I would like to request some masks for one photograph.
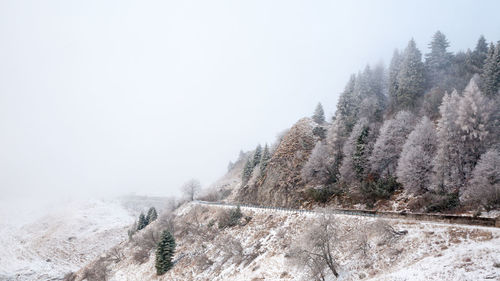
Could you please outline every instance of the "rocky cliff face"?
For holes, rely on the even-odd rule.
[[[302,168],[307,161],[317,139],[313,134],[313,129],[318,125],[309,118],[303,118],[296,123],[286,134],[278,145],[272,156],[263,174],[254,181],[250,181],[246,186],[241,187],[238,193],[238,200],[244,202],[254,203],[277,206],[284,206],[295,207],[300,205],[300,195],[299,191],[304,187],[304,183],[301,177],[301,172]]]

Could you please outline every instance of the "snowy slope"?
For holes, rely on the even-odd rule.
[[[213,232],[208,228],[194,236],[177,233],[177,245],[175,258],[179,260],[172,270],[160,277],[155,274],[153,251],[148,261],[142,264],[137,263],[131,258],[134,252],[134,245],[124,244],[123,248],[126,258],[118,263],[111,263],[109,279],[114,281],[161,280],[311,280],[302,268],[295,266],[287,255],[291,244],[318,219],[317,214],[305,213],[289,213],[281,211],[247,208],[242,207],[244,215],[253,217],[247,225],[219,230],[213,229],[214,236],[200,237]],[[377,245],[376,240],[371,241],[367,257],[361,258],[351,252],[357,245],[348,240],[343,243],[339,258],[340,280],[500,280],[500,229],[496,228],[451,225],[439,223],[424,223],[411,221],[387,220],[395,229],[407,230],[408,234],[388,245]],[[182,229],[182,223],[193,223],[208,226],[220,209],[228,206],[209,206],[190,203],[177,210],[177,221]],[[375,221],[375,218],[343,215],[335,215],[340,228],[358,228]],[[232,240],[240,242],[243,252],[225,260],[224,246]],[[334,280],[331,275],[327,280]]]
[[[117,201],[90,200],[80,201],[73,201],[46,206],[33,204],[34,202],[24,199],[0,203],[0,280],[57,280],[67,272],[76,270],[127,237],[127,229],[135,218]]]

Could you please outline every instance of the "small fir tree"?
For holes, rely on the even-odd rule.
[[[148,211],[148,213],[146,219],[148,224],[149,224],[156,220],[158,216],[157,213],[156,209],[153,207],[151,207]]]
[[[484,64],[482,74],[482,86],[484,95],[491,98],[497,95],[500,89],[500,41],[496,46],[496,47],[492,44],[490,44],[487,57]]]
[[[242,186],[246,185],[251,177],[253,169],[253,165],[251,160],[249,159],[247,159],[247,160],[244,167],[242,174]]]
[[[325,116],[323,108],[321,103],[318,103],[317,107],[316,108],[312,117],[312,118],[315,122],[319,124],[323,124],[325,121]]]
[[[148,222],[148,220],[147,220],[145,215],[143,214],[145,213],[141,213],[139,217],[139,220],[137,224],[137,229],[138,231],[141,230],[147,226]]]
[[[253,167],[256,167],[260,162],[262,155],[262,146],[259,144],[258,144],[255,150],[253,157],[253,162],[252,160]]]
[[[261,163],[261,167],[260,165],[261,172],[264,172],[271,157],[271,156],[268,145],[267,146],[267,142],[262,153],[262,156],[260,161]]]
[[[164,230],[162,234],[160,242],[158,244],[156,251],[156,260],[155,265],[158,275],[162,275],[172,268],[173,266],[172,260],[175,252],[176,243],[174,237],[168,230]]]

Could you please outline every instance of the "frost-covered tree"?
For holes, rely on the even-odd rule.
[[[397,49],[396,49],[393,54],[389,67],[388,80],[388,86],[387,86],[389,98],[389,106],[391,111],[394,111],[397,105],[397,97],[399,90],[399,82],[398,78],[401,67],[403,57]]]
[[[355,181],[359,182],[364,178],[365,174],[369,168],[368,158],[370,154],[369,139],[370,130],[368,120],[362,117],[354,127],[349,137],[344,144],[343,151],[344,157],[340,169],[341,180],[348,183]]]
[[[468,179],[481,154],[485,152],[490,138],[492,129],[490,122],[493,110],[491,101],[482,94],[476,82],[478,78],[474,77],[464,91],[463,96],[460,101],[458,111],[457,124],[460,129],[460,143],[459,150],[461,155],[461,159],[459,169],[463,181]]]
[[[242,186],[246,185],[250,179],[252,175],[253,169],[254,167],[251,160],[248,158],[245,163],[242,174]]]
[[[447,50],[449,43],[444,34],[439,31],[437,31],[433,36],[432,40],[429,44],[430,49],[430,53],[426,54],[426,58],[425,65],[427,71],[426,72],[430,86],[432,86],[444,83],[448,78],[449,73],[452,62],[453,55],[449,52]]]
[[[339,169],[342,158],[342,149],[346,136],[346,129],[342,118],[336,118],[328,130],[326,138],[324,140],[317,142],[301,172],[302,178],[307,182],[318,184],[324,184],[337,181],[339,174]]]
[[[443,99],[443,103],[440,108],[441,118],[438,123],[438,149],[436,157],[434,161],[436,176],[434,183],[435,187],[448,192],[459,190],[467,181],[470,177],[473,170],[482,153],[484,153],[494,137],[491,119],[492,115],[494,109],[490,100],[483,96],[476,82],[477,77],[473,77],[464,91],[463,97],[459,97],[455,90],[451,96],[446,95]]]
[[[175,251],[176,245],[175,240],[172,234],[168,230],[164,230],[162,234],[161,239],[156,249],[156,254],[155,267],[159,276],[164,274],[174,266],[172,261]]]
[[[253,157],[253,162],[252,160],[253,167],[256,167],[260,162],[262,155],[262,146],[259,144],[258,144],[254,152]]]
[[[440,191],[445,191],[449,192],[453,190],[453,187],[459,185],[458,178],[458,171],[457,164],[459,160],[460,153],[459,149],[460,135],[459,127],[456,123],[458,116],[457,110],[460,102],[460,98],[456,90],[450,94],[446,93],[443,98],[442,104],[439,108],[441,117],[438,122],[437,129],[438,148],[433,163],[434,170],[433,189]]]
[[[342,123],[345,127],[347,132],[350,132],[357,120],[357,116],[359,108],[359,98],[355,92],[356,76],[352,75],[349,80],[344,90],[340,95],[339,99],[337,103],[336,120]]]
[[[472,178],[467,187],[461,194],[461,201],[474,205],[481,205],[487,210],[500,207],[500,153],[496,150],[490,150],[482,155],[475,168],[472,174]]]
[[[148,211],[146,219],[147,220],[147,224],[149,224],[156,220],[158,216],[156,209],[153,207],[151,207]]]
[[[397,83],[398,87],[396,93],[396,100],[393,102],[398,109],[410,109],[414,108],[418,99],[423,95],[425,83],[424,70],[424,65],[421,59],[421,53],[417,48],[414,40],[412,38],[409,42],[403,54],[403,57],[397,79]]]
[[[201,185],[199,181],[195,179],[191,179],[182,186],[182,190],[187,199],[191,201],[195,200],[196,197],[201,189]]]
[[[317,107],[316,107],[313,115],[312,118],[315,122],[319,124],[323,124],[325,121],[325,116],[323,108],[321,103],[318,103]]]
[[[478,41],[474,50],[471,55],[471,61],[470,65],[474,67],[471,70],[475,73],[482,73],[482,69],[484,65],[486,59],[488,55],[488,45],[487,45],[485,37],[481,35]]]
[[[402,149],[408,135],[413,129],[415,117],[410,112],[404,111],[399,111],[393,119],[386,120],[382,126],[378,137],[375,143],[372,154],[369,159],[372,171],[383,176],[389,176],[394,175],[400,153],[401,153]]]
[[[327,182],[333,175],[334,171],[332,171],[332,158],[333,156],[330,152],[327,145],[322,141],[318,141],[312,151],[310,156],[308,160],[304,166],[301,173],[302,177],[306,182],[317,183],[321,184]]]
[[[500,42],[495,45],[490,44],[487,57],[484,64],[482,74],[482,88],[486,96],[491,98],[499,94],[500,86]]]
[[[137,223],[137,229],[138,231],[144,229],[148,224],[148,220],[147,220],[145,215],[142,212],[139,217],[139,219]]]
[[[431,164],[436,152],[437,146],[437,138],[433,123],[432,123],[428,117],[424,117],[416,126],[414,130],[409,134],[408,138],[403,147],[398,163],[396,173],[399,182],[403,185],[405,189],[413,193],[420,193],[428,190],[431,184],[433,168]]]
[[[266,168],[268,163],[271,158],[271,154],[268,147],[267,143],[266,143],[263,150],[260,162],[260,166],[261,174]]]

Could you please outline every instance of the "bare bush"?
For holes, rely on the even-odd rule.
[[[378,239],[377,245],[379,246],[392,244],[398,239],[402,236],[407,234],[408,232],[405,230],[399,231],[394,229],[387,221],[383,220],[378,220],[371,225],[371,229],[377,237]]]
[[[108,280],[108,276],[110,272],[110,270],[108,267],[108,261],[104,258],[99,258],[92,266],[85,269],[83,273],[83,280],[92,281],[104,281]]]
[[[217,213],[218,226],[221,230],[223,228],[230,227],[238,225],[240,220],[243,216],[243,215],[239,206],[237,208],[229,209],[231,210],[225,209],[223,209],[219,210],[218,215]]]
[[[290,251],[290,255],[297,265],[307,268],[312,279],[317,280],[325,280],[327,275],[326,272],[328,271],[336,277],[338,277],[338,269],[339,265],[337,261],[337,257],[341,234],[340,229],[333,217],[329,213],[324,213],[318,221],[304,233],[303,237],[294,245],[292,247]]]
[[[66,276],[63,277],[63,281],[75,281],[77,276],[76,275],[74,272],[70,272],[64,275]]]
[[[117,263],[124,259],[124,255],[122,249],[117,246],[116,246],[112,248],[111,249],[108,254],[109,254],[109,260],[114,262]]]
[[[133,253],[132,256],[133,259],[136,263],[141,264],[142,264],[149,260],[150,254],[150,250],[149,250],[145,248],[136,248]]]

